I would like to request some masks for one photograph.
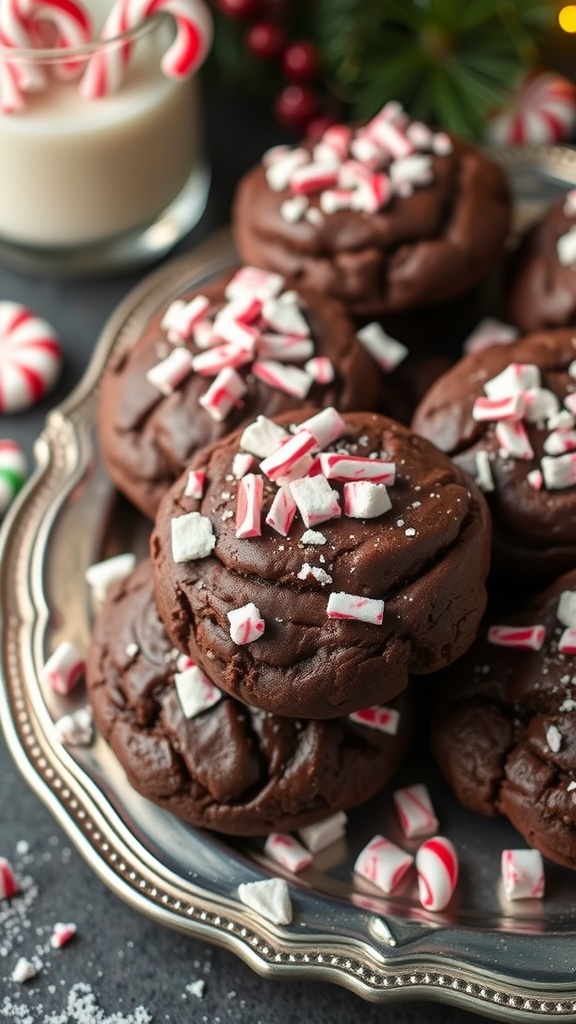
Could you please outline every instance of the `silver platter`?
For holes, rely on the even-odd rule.
[[[400,842],[389,790],[351,814],[347,838],[317,856],[309,869],[289,879],[295,916],[291,927],[274,927],[238,902],[237,885],[279,872],[263,855],[261,842],[233,842],[187,826],[135,794],[101,736],[89,749],[62,748],[55,737],[54,720],[73,706],[71,700],[43,692],[38,681],[40,667],[60,640],[68,638],[86,650],[93,614],[84,574],[89,564],[130,547],[142,556],[146,552],[149,527],[112,489],[102,466],[94,426],[100,379],[111,352],[131,345],[156,305],[188,284],[201,284],[231,264],[235,255],[227,232],[154,273],[127,297],[106,326],[82,382],[63,404],[51,413],[36,446],[37,468],[5,520],[0,537],[1,665],[0,712],[11,751],[21,771],[99,877],[119,896],[157,921],[229,948],[263,975],[326,980],[346,986],[365,999],[390,1005],[394,1000],[425,999],[452,1004],[504,1020],[531,1020],[548,1016],[576,1023],[576,887],[574,874],[548,863],[546,899],[511,903],[504,899],[499,882],[501,849],[525,844],[505,821],[480,819],[458,807],[429,763],[411,761],[395,784],[427,780],[444,832],[454,840],[461,857],[461,880],[447,912],[433,915],[421,909],[412,879],[388,899],[369,885],[353,881],[352,864],[361,847],[377,830]],[[521,224],[536,214],[550,198],[576,183],[576,152],[556,147],[520,147],[495,153],[509,170]]]

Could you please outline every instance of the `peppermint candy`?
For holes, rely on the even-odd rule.
[[[27,463],[24,453],[18,444],[12,440],[2,439],[0,443],[0,518],[4,515],[14,498],[25,482],[27,471]]]
[[[543,897],[545,882],[543,860],[539,851],[532,849],[507,849],[502,851],[501,862],[502,881],[506,897],[510,900]]]
[[[507,108],[493,117],[489,123],[487,135],[490,142],[498,144],[539,143],[551,143],[561,141],[569,137],[576,123],[576,88],[570,80],[553,72],[545,72],[528,76]]]
[[[76,646],[68,641],[62,641],[45,663],[40,673],[40,681],[43,686],[47,686],[60,695],[68,695],[83,675],[85,670],[85,659]]]
[[[393,795],[394,804],[404,833],[407,838],[412,838],[433,833],[438,827],[438,822],[427,787],[423,784],[416,784],[395,791]]]
[[[60,375],[62,360],[60,341],[52,327],[44,320],[22,305],[11,301],[1,301],[0,309],[0,413],[13,413],[26,409],[42,399],[52,388]]]
[[[406,852],[382,835],[375,835],[359,854],[354,866],[354,872],[372,883],[386,893],[393,891],[398,885],[414,861],[413,856]]]
[[[448,905],[457,884],[459,865],[456,851],[450,840],[441,836],[435,836],[424,843],[417,851],[415,861],[418,874],[418,884],[420,900],[424,908],[433,911],[441,911]]]
[[[264,852],[275,861],[290,871],[296,873],[309,866],[312,860],[312,856],[298,841],[288,834],[271,833],[267,838],[264,847]]]

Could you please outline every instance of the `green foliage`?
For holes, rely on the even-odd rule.
[[[400,99],[413,116],[469,137],[481,136],[488,112],[501,106],[509,92],[529,66],[537,61],[539,36],[553,23],[556,8],[552,0],[374,0],[316,0],[315,38],[320,49],[329,80],[342,99],[351,104],[354,116],[370,117],[389,99]]]

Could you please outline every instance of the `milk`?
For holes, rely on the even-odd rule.
[[[44,91],[26,94],[24,111],[13,114],[0,113],[0,238],[25,246],[51,248],[84,246],[103,241],[151,223],[181,191],[198,159],[198,102],[195,78],[177,82],[162,75],[159,62],[172,37],[172,26],[163,19],[137,40],[123,81],[116,94],[92,100],[80,96],[77,82],[59,82],[47,63],[49,83]]]

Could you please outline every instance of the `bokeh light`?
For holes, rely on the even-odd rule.
[[[560,11],[558,17],[558,21],[561,29],[568,33],[576,33],[576,4],[572,4],[563,7]]]

